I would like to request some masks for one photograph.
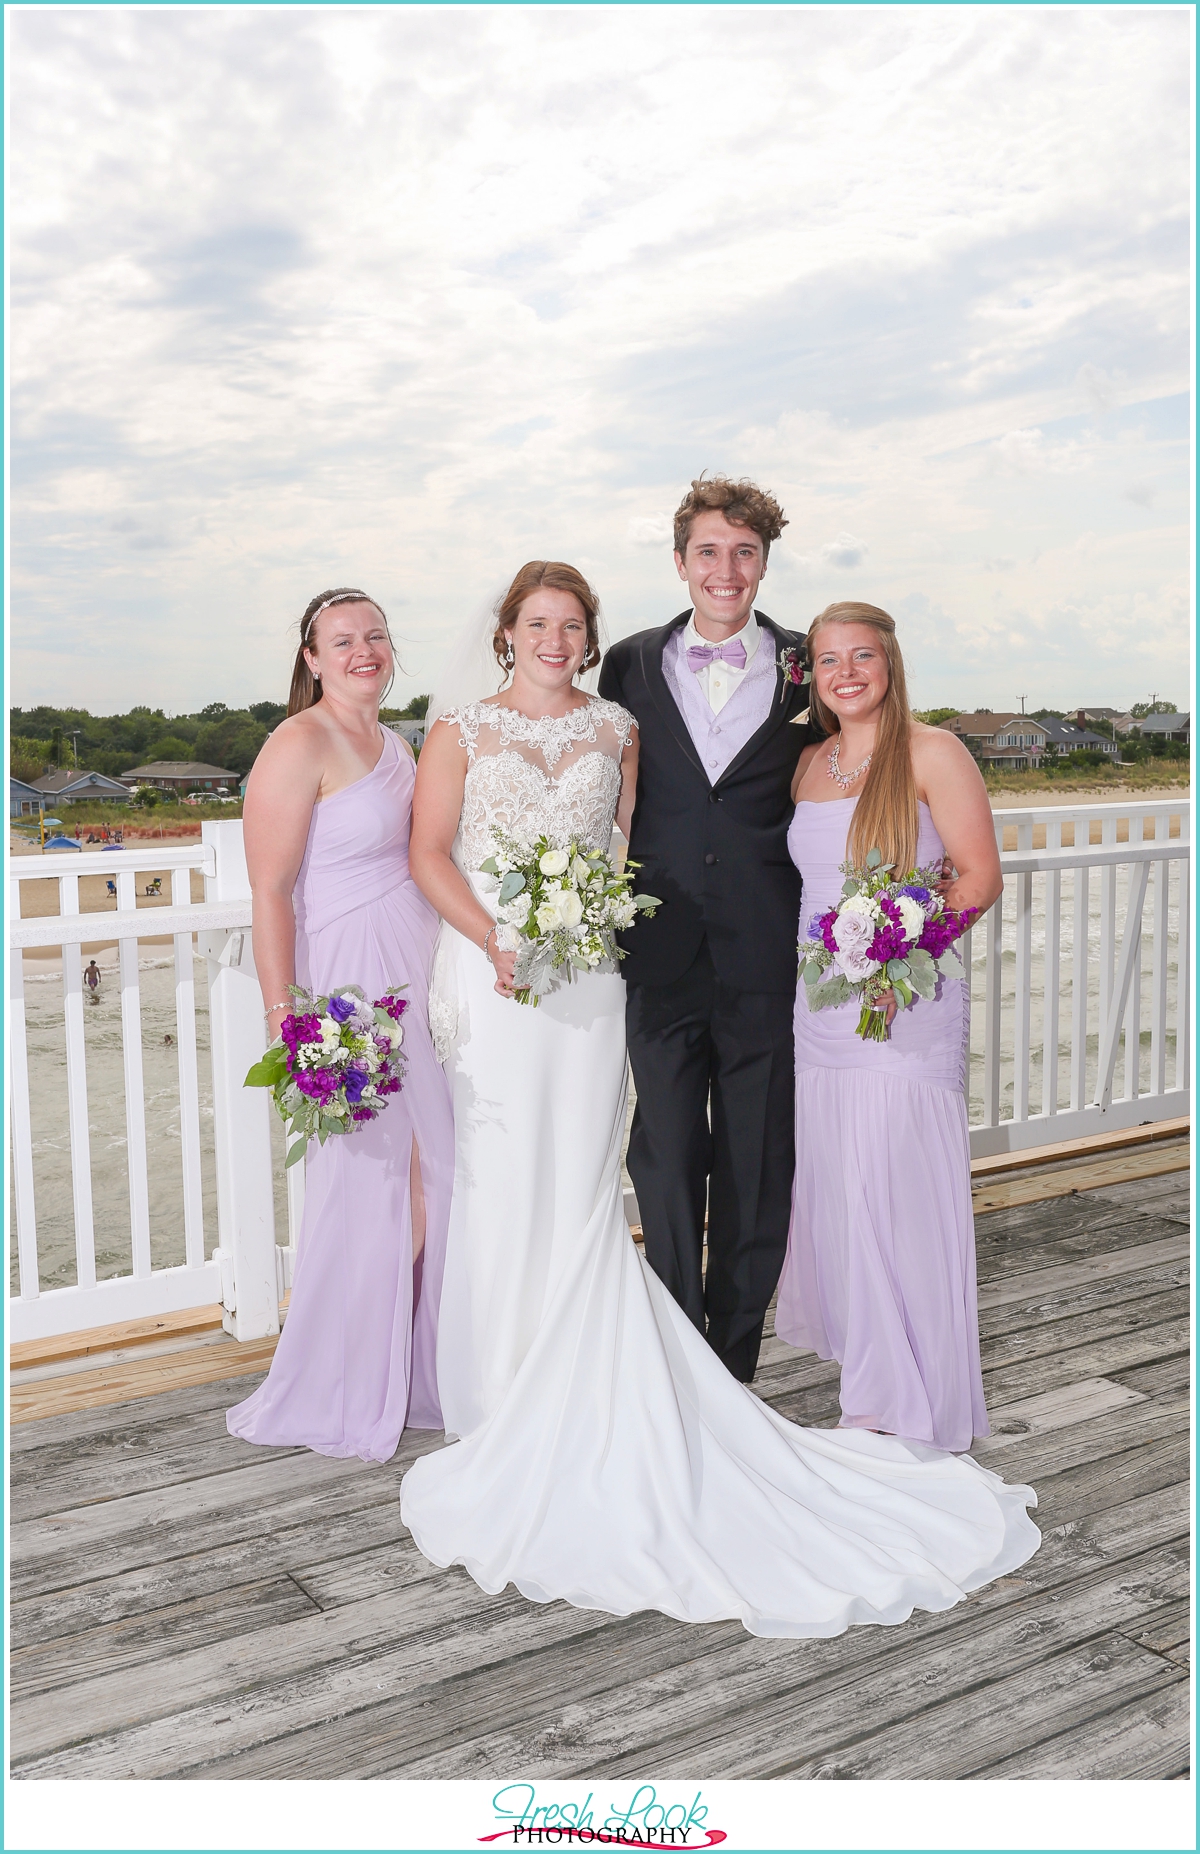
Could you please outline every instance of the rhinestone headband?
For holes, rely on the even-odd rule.
[[[369,602],[380,614],[386,624],[386,617],[376,602],[362,591],[348,591],[335,594],[321,603],[306,621],[302,635],[302,641],[306,641],[311,634],[316,618],[327,608],[341,602]]]

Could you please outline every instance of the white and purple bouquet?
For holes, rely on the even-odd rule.
[[[245,1086],[269,1088],[289,1136],[299,1135],[287,1151],[286,1167],[298,1162],[312,1137],[322,1144],[331,1134],[350,1134],[376,1117],[401,1088],[405,1065],[401,1053],[404,1032],[399,1022],[409,1003],[397,994],[405,987],[389,986],[382,997],[370,1004],[359,987],[351,984],[319,998],[299,987],[287,987],[298,1008],[282,1021],[279,1036],[245,1077]]]
[[[819,1010],[859,999],[862,1007],[856,1034],[867,1040],[886,1041],[889,1033],[882,1002],[891,993],[900,1008],[910,1008],[917,997],[932,999],[940,976],[962,977],[960,957],[951,950],[978,910],[959,913],[945,906],[936,886],[941,879],[941,865],[911,871],[902,879],[892,879],[892,865],[883,863],[879,850],[872,850],[863,869],[846,862],[839,867],[846,878],[839,905],[811,918],[806,941],[800,945],[800,968],[809,1009]]]
[[[497,942],[503,950],[517,952],[513,990],[518,1001],[535,1006],[561,975],[569,981],[575,972],[616,971],[624,952],[616,943],[615,934],[632,926],[640,913],[653,914],[661,902],[651,895],[633,893],[635,864],[627,862],[619,872],[608,854],[573,841],[562,848],[543,836],[526,845],[493,826],[496,849],[479,870],[497,882]]]

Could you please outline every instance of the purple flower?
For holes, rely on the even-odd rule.
[[[323,1105],[337,1091],[338,1079],[333,1071],[326,1069],[312,1069],[299,1072],[294,1079],[299,1090],[313,1098]]]
[[[358,1106],[369,1079],[367,1072],[354,1066],[350,1066],[342,1073],[347,1103],[353,1107]]]
[[[838,917],[837,909],[831,909],[825,913],[814,917],[810,922],[808,933],[809,938],[820,941],[830,953],[836,954],[838,950],[837,944],[833,936],[833,930]]]
[[[902,959],[907,949],[907,943],[902,926],[889,920],[879,925],[867,953],[867,957],[881,966],[893,959]],[[880,904],[886,909],[888,904],[884,901]]]
[[[376,1001],[376,1008],[382,1008],[396,1022],[408,1008],[408,1000],[392,994],[386,994]]]
[[[329,1015],[333,1017],[339,1024],[345,1024],[353,1014],[358,1004],[358,999],[334,996],[330,998],[328,1006]]]
[[[916,901],[923,907],[928,909],[934,900],[929,889],[917,884],[907,884],[899,887],[898,894],[910,897]]]
[[[962,934],[979,910],[969,909],[960,914],[951,909],[945,909],[941,915],[930,918],[917,944],[936,959],[944,954]]]
[[[319,1043],[322,1039],[319,1018],[313,1014],[297,1015],[293,1014],[283,1020],[280,1031],[280,1037],[294,1059],[298,1045],[310,1043]]]

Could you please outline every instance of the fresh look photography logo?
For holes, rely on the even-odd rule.
[[[503,1843],[527,1847],[597,1844],[633,1848],[711,1848],[728,1839],[725,1831],[707,1825],[708,1811],[699,1790],[689,1799],[661,1798],[654,1785],[640,1784],[627,1803],[596,1804],[594,1791],[579,1800],[568,1797],[541,1801],[533,1784],[521,1783],[503,1786],[492,1798],[493,1817],[501,1826],[479,1837],[481,1843]]]

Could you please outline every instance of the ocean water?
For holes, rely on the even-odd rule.
[[[57,964],[25,959],[25,981],[40,1281],[45,1289],[73,1284],[76,1274],[62,990]],[[99,1279],[131,1272],[131,1253],[119,986],[115,968],[107,965],[99,1000],[84,1005],[96,1266]],[[144,949],[140,964],[143,1063],[145,1079],[152,1259],[157,1268],[184,1262],[182,1183],[177,1055],[164,1039],[176,1035],[173,958],[167,948]],[[206,961],[195,957],[202,1172],[206,1255],[218,1244]],[[1045,923],[1045,877],[1033,877],[1030,1113],[1044,1112],[1047,1099],[1043,1062]],[[1062,1110],[1070,1104],[1074,883],[1087,876],[1068,872],[1062,879],[1057,1103]],[[1001,1119],[1011,1116],[1016,989],[1015,880],[1009,878],[1002,950]],[[982,1123],[985,962],[985,930],[973,934],[971,1062],[968,1095],[971,1124]],[[1100,874],[1092,872],[1089,882],[1087,1100],[1094,1092],[1099,1042]],[[1179,885],[1185,865],[1169,865],[1167,1087],[1174,1086],[1176,1017],[1179,976]],[[1142,1010],[1137,1055],[1140,1092],[1149,1088],[1153,910],[1150,892],[1143,917],[1140,988]],[[287,1220],[282,1127],[271,1115],[275,1159],[277,1239],[286,1241]],[[1118,867],[1116,887],[1117,945],[1123,928],[1130,871]],[[1115,1096],[1129,1092],[1124,1056],[1118,1059]],[[14,1216],[10,1252],[11,1291],[18,1292]]]

